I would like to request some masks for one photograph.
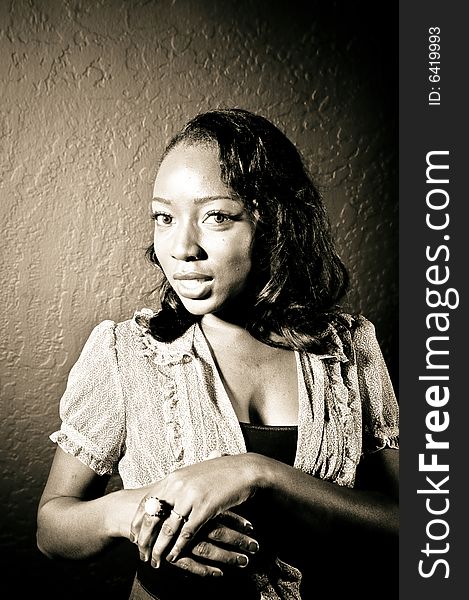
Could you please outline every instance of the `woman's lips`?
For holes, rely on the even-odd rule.
[[[192,272],[188,273],[176,273],[172,276],[175,283],[176,291],[183,297],[190,299],[201,299],[207,296],[210,291],[211,285],[213,278],[205,274],[197,272]]]
[[[206,274],[200,272],[192,271],[190,272],[177,272],[173,275],[173,279],[178,280],[192,280],[196,279],[203,280],[210,280],[213,278],[212,277]]]

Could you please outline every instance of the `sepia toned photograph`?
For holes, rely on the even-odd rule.
[[[1,542],[5,597],[136,600],[222,599],[227,600],[311,600],[318,596],[399,599],[399,368],[398,5],[389,4],[270,0],[21,0],[0,3],[2,279],[2,516]]]

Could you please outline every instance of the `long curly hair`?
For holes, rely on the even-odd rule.
[[[313,182],[296,147],[277,127],[264,117],[242,109],[222,109],[201,113],[191,120],[171,140],[164,151],[161,161],[177,145],[217,145],[222,179],[244,202],[246,209],[257,218],[252,257],[253,265],[248,284],[248,292],[242,296],[246,328],[253,336],[267,344],[301,350],[308,350],[315,346],[316,336],[333,313],[339,310],[338,304],[347,291],[349,280],[347,271],[335,248],[328,218],[321,196]],[[192,315],[185,309],[163,273],[159,288],[161,309],[152,322],[153,335],[162,341],[173,341],[199,318]],[[153,244],[147,250],[147,258],[159,267]]]

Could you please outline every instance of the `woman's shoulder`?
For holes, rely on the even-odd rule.
[[[162,341],[153,335],[152,326],[152,321],[160,312],[151,308],[142,308],[134,311],[133,317],[123,320],[105,319],[94,326],[86,341],[81,354],[83,356],[94,356],[99,361],[106,357],[112,357],[122,368],[126,365],[135,365],[141,362],[141,358],[148,358],[158,364],[166,364],[184,360],[185,355],[191,354],[193,343],[193,327],[183,334],[168,342]]]
[[[326,313],[326,319],[332,324],[340,327],[344,327],[352,331],[356,330],[358,328],[374,327],[372,322],[365,315],[360,312],[355,312],[353,313],[345,311],[335,311],[337,312]]]
[[[115,324],[116,343],[122,350],[129,348],[138,355],[142,354],[157,360],[161,360],[165,362],[173,360],[177,356],[181,356],[191,353],[193,344],[194,328],[190,327],[180,334],[176,334],[167,341],[162,340],[155,334],[154,327],[154,323],[161,311],[151,308],[144,307],[135,311],[132,317],[128,319]],[[178,329],[177,324],[174,324],[174,332]],[[166,326],[171,327],[171,322]]]
[[[144,307],[134,311],[132,317],[124,320],[117,321],[110,319],[106,319],[95,325],[90,336],[106,336],[113,335],[118,338],[135,337],[145,337],[149,336],[162,345],[169,345],[184,337],[194,323],[187,323],[181,324],[171,320],[165,314],[165,324],[175,334],[167,336],[169,341],[163,341],[155,333],[155,323],[162,314],[163,311],[151,308]]]
[[[319,322],[315,336],[315,340],[322,353],[337,358],[342,361],[348,361],[353,353],[353,348],[356,338],[362,336],[374,335],[374,326],[362,313],[352,313],[341,311],[335,311],[324,314]]]
[[[156,316],[157,311],[149,308],[145,308],[135,311],[131,318],[121,320],[105,319],[94,325],[86,342],[86,346],[102,347],[103,348],[109,347],[122,349],[128,346],[133,347],[140,342],[143,338],[151,335],[151,319]]]
[[[115,336],[122,337],[139,335],[143,335],[151,332],[151,320],[157,316],[159,311],[149,308],[142,308],[134,311],[133,315],[127,319],[119,320],[105,319],[94,326],[91,336],[107,336],[111,334]]]

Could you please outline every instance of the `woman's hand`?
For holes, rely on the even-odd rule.
[[[200,540],[198,545],[196,535],[205,524],[251,497],[256,490],[256,455],[247,454],[214,458],[174,471],[162,480],[148,487],[145,495],[140,502],[131,526],[131,534],[134,542],[138,544],[141,560],[152,560],[152,565],[157,568],[164,556],[169,561],[175,563],[190,543],[191,553],[185,552],[185,558],[197,556],[197,552],[211,552],[211,557],[205,557],[226,563],[233,559],[233,555],[224,553],[223,548],[204,545],[204,539]],[[157,510],[151,515],[144,509],[148,498],[157,498],[153,503]],[[215,527],[216,535],[231,536],[225,531],[222,535]],[[187,560],[179,566],[189,564]]]
[[[206,524],[195,536],[193,544],[188,546],[179,558],[171,563],[175,566],[200,576],[221,576],[226,568],[243,568],[249,563],[249,559],[259,550],[258,542],[250,535],[253,530],[252,525],[242,517],[228,510]]]

